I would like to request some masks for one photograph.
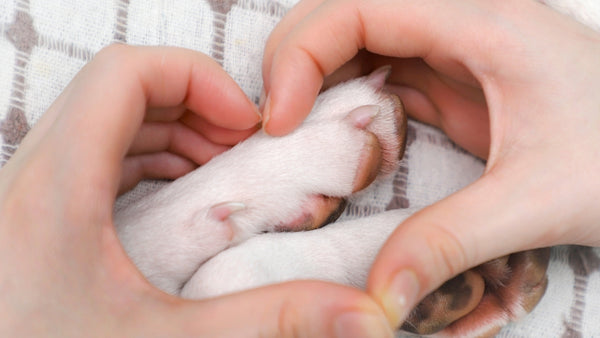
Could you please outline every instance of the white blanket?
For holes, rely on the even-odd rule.
[[[270,31],[296,0],[170,0],[118,0],[108,1],[86,0],[3,0],[0,6],[0,166],[9,159],[27,132],[36,122],[75,74],[102,47],[114,42],[144,45],[169,45],[186,47],[209,54],[227,70],[253,101],[257,102],[262,85],[260,72],[263,46]],[[397,175],[386,184],[371,190],[352,203],[343,217],[355,217],[377,212],[389,207],[402,208],[427,205],[466,185],[482,173],[484,164],[457,147],[436,130],[411,121],[407,154]],[[528,317],[507,327],[500,333],[499,337],[600,337],[600,249],[571,246],[554,248],[549,272],[549,286],[543,300]],[[600,24],[600,0],[555,0],[550,2],[598,30]],[[119,200],[117,208],[159,187],[161,182],[145,182]]]

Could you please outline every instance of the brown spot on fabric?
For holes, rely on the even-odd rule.
[[[232,7],[238,3],[238,0],[209,0],[208,2],[211,7],[212,10],[219,13],[224,15],[228,14]]]
[[[15,59],[10,104],[4,120],[0,121],[0,131],[4,144],[2,148],[0,162],[5,162],[11,157],[16,149],[30,129],[24,110],[23,104],[26,89],[24,71],[28,64],[31,51],[38,44],[39,37],[33,24],[33,19],[28,12],[29,5],[28,1],[21,1],[19,10],[16,11],[14,20],[5,31],[5,35],[8,41],[12,43],[18,51]]]
[[[289,9],[289,8],[277,2],[265,1],[240,0],[239,0],[238,2],[238,6],[251,10],[255,11],[259,11],[264,13],[268,13],[271,16],[278,18],[282,18]]]
[[[382,208],[375,205],[361,204],[353,204],[349,203],[346,208],[345,213],[352,218],[365,217],[375,214],[381,213],[383,211]]]
[[[38,34],[35,29],[33,23],[33,19],[28,12],[20,10],[16,12],[14,21],[13,21],[5,32],[7,39],[20,51],[29,54],[38,41]]]
[[[569,338],[578,338],[583,336],[583,316],[586,305],[586,300],[589,283],[589,277],[592,273],[600,271],[600,258],[593,248],[573,245],[569,247],[568,263],[575,275],[573,288],[574,294],[572,303],[567,317],[563,320],[564,330],[562,337]]]
[[[211,45],[210,56],[222,66],[224,61],[225,29],[229,13],[234,6],[239,6],[246,9],[255,10],[263,12],[267,12],[272,16],[279,18],[283,17],[288,10],[288,8],[275,2],[266,2],[246,0],[207,0],[213,12],[213,40]]]
[[[561,337],[564,338],[581,338],[583,337],[582,333],[568,326],[570,325],[566,322],[564,322],[565,327],[565,331]]]
[[[6,117],[3,121],[0,121],[0,134],[2,134],[5,143],[10,144],[8,145],[16,146],[21,143],[22,140],[30,129],[27,120],[23,111],[17,108],[11,107]]]
[[[409,170],[408,166],[409,152],[405,151],[401,162],[399,168],[395,174],[392,184],[393,186],[393,196],[385,210],[403,209],[410,207],[410,202],[407,195],[407,187]],[[406,133],[406,151],[416,139],[416,128],[410,124],[407,124]]]
[[[228,14],[232,7],[238,3],[238,0],[209,0],[208,2],[213,12],[213,40],[211,46],[210,56],[222,66],[223,66],[224,58],[225,30]]]
[[[596,271],[600,271],[600,258],[594,251],[591,247],[577,246],[571,246],[569,253],[569,265],[573,270],[575,274],[582,276],[587,276]]]
[[[127,35],[128,13],[129,5],[129,0],[119,0],[117,3],[117,9],[115,27],[113,38],[114,42],[119,42],[126,43],[127,39],[126,37]]]

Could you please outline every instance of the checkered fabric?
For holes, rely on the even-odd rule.
[[[0,3],[0,119],[0,167],[8,161],[27,133],[82,66],[104,46],[116,42],[140,45],[169,45],[190,48],[211,56],[234,78],[253,101],[257,103],[262,84],[260,70],[263,46],[270,31],[296,0],[82,0],[5,0]],[[409,126],[409,147],[396,175],[360,195],[348,207],[342,218],[355,218],[393,208],[402,208],[427,205],[465,186],[482,174],[484,164],[456,146],[437,130],[412,121]],[[532,313],[522,321],[510,325],[500,332],[499,337],[600,337],[600,249],[564,245],[553,249],[546,295]],[[134,190],[119,199],[116,208],[123,206],[161,186],[162,182],[143,182]],[[581,13],[570,13],[580,15],[582,21],[600,28],[600,23]]]

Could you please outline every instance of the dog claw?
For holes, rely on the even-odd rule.
[[[229,218],[230,215],[234,213],[245,209],[246,208],[245,204],[238,202],[225,202],[214,205],[210,208],[208,212],[208,217],[212,218],[219,221],[224,221]]]
[[[366,106],[361,106],[351,111],[348,115],[348,117],[356,128],[364,130],[373,120],[379,113],[380,107],[376,105],[364,105]]]

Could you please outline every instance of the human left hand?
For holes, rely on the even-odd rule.
[[[82,69],[25,138],[15,154],[0,171],[0,289],[3,295],[0,305],[0,336],[24,337],[39,336],[172,336],[278,336],[299,333],[315,336],[332,335],[335,329],[332,319],[342,315],[341,324],[368,325],[386,329],[383,314],[367,295],[352,289],[323,283],[291,283],[200,302],[185,300],[165,294],[149,284],[128,258],[117,238],[112,220],[113,205],[117,194],[136,184],[141,178],[152,177],[174,178],[190,170],[255,131],[260,118],[254,106],[230,77],[212,60],[201,53],[175,48],[115,45],[100,51],[93,60]]]
[[[384,307],[393,326],[397,326],[421,299],[458,273],[495,258],[526,250],[563,244],[600,246],[600,213],[596,205],[600,195],[598,150],[600,145],[597,90],[600,86],[600,34],[536,1],[428,0],[424,1],[304,0],[292,9],[273,32],[266,46],[263,67],[265,100],[262,105],[264,130],[273,135],[284,135],[294,129],[309,112],[321,86],[360,75],[384,64],[393,65],[387,88],[401,97],[409,116],[441,129],[456,143],[475,155],[487,160],[485,174],[466,188],[420,211],[400,224],[381,251],[370,273],[368,288],[370,294]]]

